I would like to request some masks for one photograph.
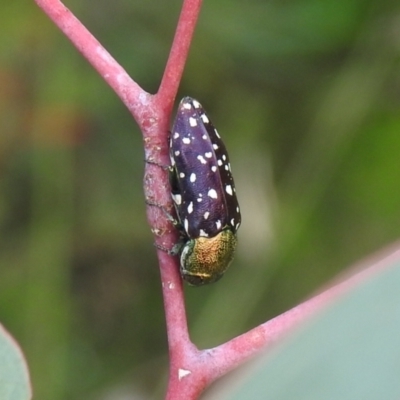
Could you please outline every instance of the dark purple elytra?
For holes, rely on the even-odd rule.
[[[241,216],[229,159],[224,143],[199,102],[189,97],[185,97],[180,102],[170,137],[170,148],[171,170],[170,179],[172,196],[179,220],[188,238],[193,239],[201,237],[212,238],[222,231],[228,229],[235,234],[241,224]]]

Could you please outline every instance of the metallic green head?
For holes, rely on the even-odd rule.
[[[233,258],[237,243],[236,235],[229,229],[225,229],[215,236],[211,238],[205,237],[199,237],[195,239],[191,239],[186,242],[182,250],[180,260],[180,268],[183,279],[193,286],[200,286],[206,284],[215,282],[220,279],[227,269]]]

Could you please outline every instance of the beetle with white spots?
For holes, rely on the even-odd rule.
[[[189,97],[185,97],[179,105],[169,140],[171,165],[170,170],[170,178],[171,192],[178,218],[182,239],[182,244],[178,245],[180,257],[180,269],[182,277],[190,284],[196,286],[214,282],[222,277],[233,258],[237,243],[236,234],[241,222],[241,216],[230,166],[229,159],[224,143],[199,102]]]

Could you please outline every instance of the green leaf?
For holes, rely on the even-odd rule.
[[[31,399],[31,388],[27,366],[22,353],[16,342],[4,328],[0,324],[0,400],[24,400]]]
[[[229,394],[224,396],[219,395],[218,399],[228,399],[299,400],[304,399],[311,400],[400,399],[400,265],[398,261],[387,270],[369,279],[323,311],[272,350],[249,365],[247,372],[242,370],[243,379],[239,378],[239,383],[231,385]]]

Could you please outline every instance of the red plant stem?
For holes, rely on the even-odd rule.
[[[198,18],[203,0],[185,0],[183,4],[172,46],[160,86],[156,96],[160,102],[168,105],[172,105],[181,79],[188,54],[194,31]]]
[[[185,354],[180,354],[180,379],[170,379],[167,399],[194,399],[208,386],[215,380],[238,366],[257,354],[261,351],[268,351],[276,342],[280,340],[302,323],[306,322],[310,317],[315,315],[322,309],[327,307],[347,294],[354,288],[362,284],[372,277],[390,268],[396,267],[400,260],[400,247],[398,243],[390,249],[386,249],[360,265],[350,269],[353,274],[349,279],[347,272],[340,282],[321,293],[288,311],[261,325],[217,347],[199,351],[193,345],[187,346]]]
[[[176,262],[171,262],[171,258],[159,252],[164,303],[165,309],[170,360],[168,385],[166,398],[173,400],[183,399],[188,400],[196,398],[203,388],[196,385],[187,384],[182,378],[188,371],[187,366],[192,365],[198,351],[190,340],[188,332],[182,281],[177,268]],[[200,11],[202,0],[184,0],[170,53],[158,93],[155,96],[155,100],[160,107],[164,107],[164,113],[170,114],[172,107],[183,72],[194,31]],[[177,237],[172,237],[172,241],[165,240],[170,249]]]
[[[145,101],[147,93],[134,82],[125,71],[93,36],[71,12],[58,0],[34,0],[69,39],[82,54],[92,65],[109,85],[110,85],[128,108],[133,114],[138,123],[142,120],[141,113],[144,109],[139,105]]]
[[[380,256],[381,261],[281,315],[215,348],[199,351],[190,340],[187,327],[182,281],[180,277],[176,258],[171,257],[163,251],[158,251],[165,310],[170,358],[170,374],[167,393],[167,400],[194,399],[212,382],[259,352],[267,349],[303,321],[373,275],[389,267],[400,259],[400,251],[396,245],[396,251],[389,255],[386,249],[384,258]],[[131,112],[143,132],[146,158],[162,165],[168,165],[167,136],[169,117],[183,71],[201,5],[201,0],[185,0],[182,9],[170,55],[158,93],[153,96],[143,90],[111,56],[69,10],[58,0],[34,0],[64,33],[114,90]],[[146,199],[171,207],[166,172],[158,166],[146,163],[144,185]],[[156,207],[148,207],[147,215],[158,245],[169,248],[176,242],[176,234],[167,221],[161,210]]]
[[[305,322],[312,316],[317,315],[319,311],[343,297],[353,289],[361,285],[373,277],[391,268],[397,267],[400,260],[400,243],[395,244],[346,271],[344,276],[336,280],[335,284],[321,293],[265,323],[221,345],[209,350],[205,350],[207,357],[211,356],[214,360],[209,363],[208,375],[204,378],[209,384],[219,377],[225,374],[262,350],[266,351],[277,342],[299,325]]]
[[[167,139],[169,118],[181,78],[201,5],[202,0],[188,0],[184,1],[171,51],[158,93],[154,97],[146,92],[130,78],[126,72],[112,57],[80,22],[59,0],[34,0],[64,33],[114,90],[131,112],[143,132],[146,160],[152,160],[161,165],[168,165]],[[179,384],[181,372],[185,365],[185,357],[196,354],[197,350],[190,341],[188,333],[182,284],[176,259],[172,258],[163,251],[158,251],[165,309],[170,358],[170,379],[167,397],[177,399],[182,395]],[[158,204],[171,205],[166,175],[165,171],[155,165],[146,163],[144,179],[145,198]],[[149,222],[158,244],[169,249],[176,241],[176,233],[172,232],[170,224],[166,221],[162,211],[155,207],[148,207],[147,212]],[[194,397],[190,396],[184,398],[189,399]]]

